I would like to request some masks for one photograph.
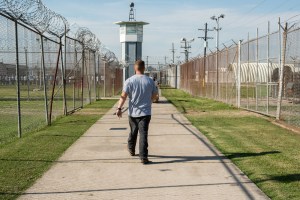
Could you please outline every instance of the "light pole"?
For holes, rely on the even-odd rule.
[[[219,59],[219,33],[222,28],[221,29],[219,23],[221,18],[225,18],[225,15],[223,14],[220,15],[218,17],[214,16],[211,17],[212,20],[216,21],[217,25],[218,26],[213,29],[216,31],[216,50],[217,48],[216,57],[216,76],[217,74],[216,81],[216,98],[220,97],[219,96],[219,65],[218,61],[219,63],[218,57]]]

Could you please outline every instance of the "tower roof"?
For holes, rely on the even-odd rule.
[[[115,24],[120,25],[132,24],[141,25],[148,25],[149,23],[148,22],[140,21],[118,21],[120,22],[115,22]]]

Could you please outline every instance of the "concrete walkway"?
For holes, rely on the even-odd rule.
[[[78,199],[82,200],[89,199],[97,200],[101,199],[112,200],[134,199],[139,200],[151,199],[156,200],[164,199],[169,200],[196,199],[214,200],[225,199],[235,200],[250,199],[268,199],[249,179],[228,160],[221,155],[200,132],[195,129],[172,105],[163,100],[161,104],[154,104],[154,109],[149,138],[150,142],[149,155],[154,164],[143,166],[137,157],[131,158],[126,149],[127,134],[129,129],[126,115],[121,121],[112,115],[114,108],[95,124],[71,147],[65,153],[50,170],[29,189],[20,199],[47,199],[51,200],[58,199]]]

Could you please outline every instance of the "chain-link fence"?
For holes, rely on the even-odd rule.
[[[281,26],[276,32],[271,33],[269,24],[268,34],[260,37],[257,29],[257,36],[255,39],[244,41],[210,54],[205,57],[197,58],[193,59],[186,63],[181,65],[180,76],[180,88],[194,95],[211,98],[246,109],[281,119],[292,125],[300,126],[300,29],[295,25],[288,29],[288,23],[285,27]],[[171,73],[167,79],[171,79],[174,74]]]
[[[122,71],[121,66],[113,53],[101,45],[100,41],[87,28],[77,28],[75,31],[70,29],[65,19],[59,15],[51,13],[50,20],[43,11],[46,7],[39,1],[35,2],[39,5],[36,7],[30,4],[25,1],[0,1],[0,144],[6,143],[19,135],[35,130],[48,125],[59,116],[69,114],[84,106],[99,99],[104,96],[111,96],[118,93],[122,86]],[[38,14],[45,17],[40,21]],[[107,70],[102,70],[105,64]],[[18,17],[17,14],[22,14],[22,17]],[[43,23],[49,23],[45,27]],[[70,31],[67,36],[68,29]]]

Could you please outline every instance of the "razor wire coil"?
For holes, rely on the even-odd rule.
[[[68,33],[69,31],[74,33],[71,29],[68,21],[61,15],[51,10],[45,6],[41,0],[0,0],[0,12],[1,12],[9,16],[15,20],[18,20],[32,27],[40,33],[42,34],[47,33],[55,36],[60,38]],[[97,52],[105,62],[110,63],[114,67],[120,67],[120,63],[117,58],[115,54],[106,48],[100,41],[92,31],[87,28],[83,27],[77,27],[74,36],[78,40],[82,42],[84,48]],[[76,46],[80,49],[82,47]]]

